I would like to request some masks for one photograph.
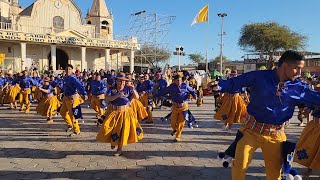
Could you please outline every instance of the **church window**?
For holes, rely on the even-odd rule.
[[[91,21],[88,21],[87,24],[92,24]]]
[[[102,29],[107,29],[108,24],[109,25],[108,21],[102,21],[101,25],[102,23],[101,28]]]
[[[108,21],[102,21],[102,25],[107,26],[109,25]]]

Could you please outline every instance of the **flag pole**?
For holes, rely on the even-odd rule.
[[[208,45],[209,37],[208,39],[209,35],[209,13],[210,9],[209,6],[209,2],[208,4],[208,16],[207,14],[208,18],[207,21],[206,36],[206,72],[208,72]]]

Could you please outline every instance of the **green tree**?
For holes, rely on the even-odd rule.
[[[202,63],[206,62],[205,61],[205,59],[203,55],[199,53],[195,53],[193,54],[189,54],[188,57],[190,61],[197,64]]]
[[[218,56],[216,57],[209,62],[216,62],[216,63],[220,62],[220,56]],[[229,61],[226,56],[222,56],[222,61],[225,62]]]
[[[241,32],[240,38],[238,43],[240,47],[241,47],[245,50],[253,52],[257,52],[269,55],[268,69],[274,63],[273,56],[276,51],[292,49],[294,50],[303,49],[305,46],[307,39],[306,37],[298,33],[291,30],[286,26],[282,26],[275,22],[266,22],[264,23],[257,23],[247,24],[242,27]]]
[[[141,47],[140,51],[136,51],[134,61],[135,59],[135,63],[141,63],[141,59],[143,63],[144,62],[151,64],[152,66],[156,66],[167,61],[170,57],[171,55],[170,51],[164,48],[155,46],[153,45],[145,45]]]

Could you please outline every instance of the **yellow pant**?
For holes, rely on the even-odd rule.
[[[102,107],[101,106],[101,102],[100,98],[96,97],[97,96],[92,96],[91,99],[91,105],[90,105],[92,109],[94,109],[97,113],[98,117],[101,117],[104,113],[104,111]]]
[[[20,105],[20,109],[22,110],[24,109],[24,105],[26,105],[26,112],[29,112],[30,110],[30,103],[29,94],[31,94],[31,89],[29,88],[27,89],[21,89],[20,92],[19,99]]]
[[[35,92],[37,88],[36,86],[32,86],[31,89],[32,98],[34,101],[35,97]]]
[[[151,112],[152,108],[152,105],[149,104],[149,100],[147,99],[149,99],[149,95],[146,93],[144,94],[142,94],[140,100],[144,107],[145,107],[148,114],[147,121],[153,121],[152,110]]]
[[[244,133],[242,139],[238,142],[236,150],[235,159],[233,162],[232,171],[232,180],[245,180],[245,174],[247,169],[249,165],[252,160],[252,157],[256,149],[261,148],[263,155],[265,164],[266,174],[267,180],[281,180],[282,156],[281,158],[282,146],[282,142],[286,140],[286,136],[284,132],[282,132],[278,135],[264,136],[250,129],[246,129],[243,125],[239,130]]]
[[[3,104],[4,102],[4,97],[5,93],[0,86],[0,104]]]
[[[174,132],[175,130],[176,132],[176,138],[180,138],[182,133],[183,128],[185,124],[185,119],[183,114],[183,110],[184,111],[188,110],[188,105],[184,105],[186,106],[181,108],[173,107],[172,106],[171,122],[171,126]]]
[[[83,100],[79,97],[81,96],[76,96],[72,99],[68,97],[64,97],[63,100],[62,106],[60,110],[60,112],[61,116],[62,116],[69,127],[73,127],[73,129],[75,133],[79,133],[80,131],[80,127],[77,120],[75,118],[73,114],[72,108],[74,108],[83,103]]]
[[[201,106],[203,103],[203,98],[202,97],[198,97],[197,102],[196,101],[197,106]]]

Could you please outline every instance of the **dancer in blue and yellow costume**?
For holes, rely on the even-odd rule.
[[[235,92],[231,93],[223,93],[223,96],[219,98],[221,98],[221,106],[220,108],[214,116],[214,119],[221,120],[224,124],[223,128],[226,130],[232,129],[231,128],[234,122],[235,123],[242,123],[247,117],[247,111],[246,106],[247,106],[244,100],[240,95],[240,93],[244,93],[245,92],[241,89],[242,90],[236,90]],[[236,70],[232,70],[229,78],[233,78],[237,76],[237,72]]]
[[[66,131],[69,132],[73,130],[73,133],[68,136],[72,137],[76,136],[80,134],[80,127],[78,121],[75,116],[74,111],[79,108],[80,108],[80,105],[85,101],[81,98],[80,94],[84,96],[84,97],[86,101],[87,95],[87,94],[83,85],[73,74],[73,66],[69,64],[68,64],[65,69],[66,75],[63,80],[64,84],[63,85],[64,98],[63,96],[62,105],[60,111],[61,116],[62,116],[66,123],[67,123],[68,127]]]
[[[0,73],[0,105],[3,106],[4,106],[4,100],[5,96],[7,93],[9,88],[9,84],[7,80],[7,79],[1,71]]]
[[[314,90],[310,90],[306,84],[295,79],[301,75],[301,71],[305,63],[304,56],[294,51],[285,51],[279,60],[278,68],[273,70],[257,71],[246,73],[237,77],[226,80],[220,80],[219,85],[220,92],[232,93],[244,87],[250,87],[250,102],[247,108],[249,116],[245,123],[239,129],[244,134],[237,144],[235,156],[232,167],[232,180],[245,180],[245,175],[254,153],[258,148],[262,149],[265,164],[266,180],[281,180],[282,158],[282,145],[286,140],[286,136],[284,132],[284,124],[288,119],[292,118],[296,104],[303,103],[314,105],[320,105],[320,94]],[[319,117],[320,113],[314,115]]]
[[[130,106],[136,114],[137,116],[138,121],[140,121],[148,117],[148,114],[142,103],[141,103],[139,99],[133,97],[131,100],[130,105]],[[127,78],[130,80],[126,82],[127,87],[128,86],[134,86],[133,80],[131,75],[129,74],[128,73]]]
[[[58,74],[54,81],[56,85],[55,90],[56,88],[55,92],[56,90],[58,100],[60,100],[61,102],[63,90],[63,78],[61,78],[61,74]]]
[[[101,119],[104,113],[104,107],[102,107],[102,104],[105,98],[105,94],[107,90],[107,86],[105,82],[102,79],[101,81],[101,77],[99,73],[95,73],[94,80],[93,79],[90,83],[91,104],[90,106],[96,113],[97,111],[98,122],[102,123]]]
[[[164,91],[162,90],[166,88],[167,86],[168,88],[168,83],[166,79],[166,76],[165,75],[161,75],[161,78],[158,80],[157,85],[157,89],[158,87],[157,91]],[[156,104],[158,105],[160,101],[160,108],[162,105],[162,103],[164,99],[164,97],[161,97],[157,98],[157,102]]]
[[[163,96],[169,94],[172,100],[173,106],[172,104],[171,123],[172,131],[171,135],[176,136],[174,140],[177,142],[181,140],[181,136],[185,123],[187,119],[189,107],[188,106],[187,99],[189,98],[190,94],[196,99],[197,97],[195,92],[193,88],[184,83],[182,83],[182,79],[180,75],[175,75],[173,78],[173,83],[166,88],[162,91],[159,91],[156,95],[156,97]]]
[[[58,98],[58,94],[60,90],[59,91],[58,83],[53,75],[51,75],[50,78],[50,86],[52,86],[53,90],[53,95],[57,96]]]
[[[146,123],[150,124],[153,123],[152,108],[153,103],[152,98],[152,94],[154,87],[154,83],[149,79],[149,75],[147,74],[145,74],[143,78],[141,76],[142,83],[137,86],[137,90],[140,95],[140,100],[143,105],[146,109],[148,114],[148,116],[146,119]]]
[[[24,110],[25,107],[25,113],[29,113],[30,111],[30,103],[31,87],[34,86],[38,87],[38,83],[33,79],[28,76],[28,72],[27,71],[23,71],[22,73],[22,77],[18,79],[17,83],[19,84],[20,88],[21,88],[19,97],[20,107],[20,111]]]
[[[10,107],[7,109],[17,109],[17,97],[19,93],[21,88],[19,86],[16,82],[17,82],[19,76],[17,75],[23,75],[20,73],[16,75],[18,76],[14,78],[12,73],[8,73],[8,77],[6,78],[6,82],[7,82],[9,87],[7,87],[8,89],[7,93],[5,95],[4,99],[4,103],[6,103],[10,104]]]
[[[31,88],[31,94],[32,100],[31,98],[32,103],[34,101],[40,102],[41,98],[42,98],[43,92],[37,88],[38,87],[33,85]],[[32,79],[36,82],[38,83],[36,84],[42,84],[43,82],[42,83],[42,79],[43,78],[39,77],[38,72],[34,71],[32,73]]]
[[[107,115],[101,128],[100,129],[96,138],[100,142],[111,143],[111,148],[113,149],[117,146],[119,147],[113,156],[120,156],[122,153],[122,149],[125,145],[138,142],[140,140],[144,137],[143,131],[138,121],[136,114],[130,106],[130,99],[134,98],[138,99],[138,94],[133,85],[126,85],[126,81],[129,81],[129,79],[125,77],[125,73],[119,73],[116,78],[117,79],[115,87],[108,89],[106,99],[111,105],[107,108],[110,108],[110,114]]]
[[[50,78],[47,77],[43,79],[44,85],[39,87],[38,89],[43,92],[44,95],[42,96],[44,97],[39,103],[36,109],[36,112],[41,115],[47,117],[47,123],[49,124],[53,123],[53,119],[52,118],[55,113],[57,113],[57,110],[61,105],[60,101],[58,100],[56,95],[54,95],[54,89],[50,84]]]

